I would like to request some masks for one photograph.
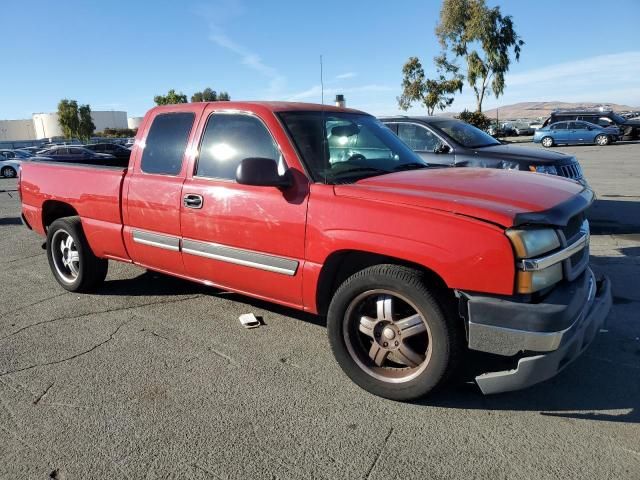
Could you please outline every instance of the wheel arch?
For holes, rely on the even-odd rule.
[[[321,315],[326,315],[333,294],[346,279],[357,272],[374,265],[387,264],[402,265],[422,272],[428,285],[435,289],[443,292],[448,291],[452,293],[443,278],[435,271],[424,265],[396,257],[384,255],[363,250],[346,249],[333,252],[328,256],[323,264],[318,278],[316,292],[316,310]]]
[[[60,218],[74,216],[78,216],[78,212],[73,206],[68,203],[56,200],[46,200],[42,206],[42,223],[44,231],[46,232],[49,226],[55,221]]]

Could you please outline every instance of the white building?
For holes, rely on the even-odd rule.
[[[0,121],[0,141],[25,140],[36,140],[33,122],[30,118],[24,120],[6,120]]]
[[[45,139],[57,137],[62,137],[63,133],[58,123],[58,117],[57,113],[37,113],[32,115],[32,119],[18,120],[0,120],[0,141],[10,141],[33,140]],[[92,111],[91,116],[97,132],[103,131],[105,128],[128,129],[127,113],[123,111]]]
[[[144,117],[129,117],[127,120],[128,128],[131,129],[138,129],[140,126]]]

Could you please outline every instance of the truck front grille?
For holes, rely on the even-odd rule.
[[[564,177],[576,180],[579,180],[583,178],[583,173],[580,164],[577,162],[557,167],[558,175]]]

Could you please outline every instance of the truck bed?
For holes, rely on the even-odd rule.
[[[108,165],[47,161],[31,161],[22,163],[20,179],[20,193],[22,197],[24,220],[32,229],[44,235],[46,231],[48,213],[58,209],[61,202],[72,206],[75,211],[70,213],[79,215],[89,244],[96,255],[128,260],[122,237],[122,187],[126,168]]]

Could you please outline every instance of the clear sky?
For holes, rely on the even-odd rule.
[[[418,56],[426,67],[440,51],[434,33],[440,6],[440,0],[405,0],[393,2],[385,0],[202,0],[147,1],[137,0],[1,0],[0,11],[3,17],[0,53],[0,119],[28,118],[34,112],[55,111],[58,100],[66,97],[90,104],[94,110],[126,110],[130,116],[141,115],[153,105],[153,96],[174,88],[189,95],[208,86],[229,92],[233,99],[270,99],[320,102],[319,55],[324,57],[325,100],[331,101],[336,93],[344,93],[350,106],[383,115],[397,112],[396,97],[400,94],[401,68],[408,56]],[[576,0],[488,1],[501,6],[503,13],[513,15],[517,30],[525,41],[520,63],[512,64],[504,97],[486,100],[484,109],[522,101],[588,101],[621,103],[640,107],[640,0]],[[454,111],[475,107],[472,93],[467,85],[452,107]]]

